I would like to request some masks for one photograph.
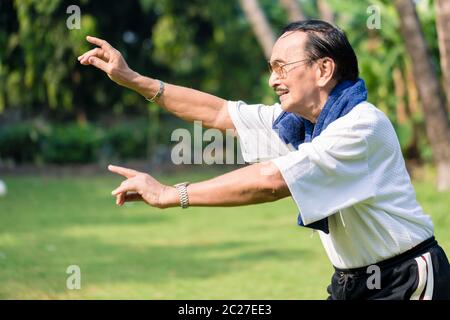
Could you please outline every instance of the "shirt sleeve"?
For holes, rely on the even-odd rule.
[[[241,101],[228,101],[228,109],[229,113],[237,132],[243,157],[246,162],[258,162],[275,158],[288,153],[292,150],[283,142],[272,128],[273,123],[282,111],[281,106],[277,104],[270,106],[259,104],[249,105]]]
[[[364,126],[354,125],[350,122],[342,125],[343,121],[337,120],[332,124],[310,143],[304,143],[299,146],[298,150],[272,160],[279,169],[299,210],[302,219],[305,225],[315,222],[353,205],[373,197],[375,193],[369,169],[368,156],[368,146],[366,138],[367,131]]]

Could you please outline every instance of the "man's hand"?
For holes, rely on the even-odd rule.
[[[78,57],[79,62],[84,65],[92,65],[105,72],[110,79],[122,86],[124,86],[132,89],[133,80],[137,78],[139,74],[130,69],[119,51],[114,48],[106,41],[95,37],[87,36],[87,41],[98,46],[98,47],[89,51]]]
[[[135,170],[117,166],[109,165],[108,169],[113,172],[123,176],[128,179],[123,181],[119,187],[112,191],[112,195],[116,197],[116,204],[121,206],[128,201],[145,201],[148,205],[159,208],[165,208],[169,206],[168,195],[177,193],[176,192],[175,188],[168,186],[162,184],[149,175]]]

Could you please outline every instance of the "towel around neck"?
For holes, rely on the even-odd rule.
[[[355,81],[346,80],[337,84],[330,93],[328,98],[315,124],[297,114],[289,112],[282,112],[272,125],[272,129],[275,130],[283,142],[294,147],[297,149],[300,144],[311,141],[322,133],[329,124],[348,113],[357,105],[362,102],[367,100],[367,91],[364,81],[359,78]],[[329,233],[328,224],[328,219],[326,218],[305,226],[299,213],[298,218],[298,225],[307,227],[324,231],[325,233]]]

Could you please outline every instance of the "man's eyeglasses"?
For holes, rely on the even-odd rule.
[[[308,59],[304,59],[286,63],[284,64],[280,64],[277,62],[270,63],[272,62],[268,61],[268,67],[271,74],[274,72],[278,75],[278,77],[283,79],[286,78],[287,74],[288,71],[285,68],[285,66],[305,61],[311,61],[308,57]]]

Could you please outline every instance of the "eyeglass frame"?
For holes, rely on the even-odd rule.
[[[270,61],[267,61],[268,66],[270,74],[272,74],[274,71],[280,78],[284,79],[286,78],[288,71],[287,71],[283,68],[288,65],[300,62],[307,61],[312,61],[311,58],[305,58],[307,59],[303,59],[295,61],[294,61],[279,65],[279,69],[284,73],[282,74],[281,74],[273,69],[272,65]]]

